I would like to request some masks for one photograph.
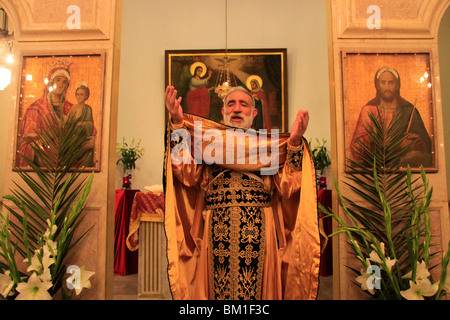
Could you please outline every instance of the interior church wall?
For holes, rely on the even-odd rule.
[[[117,140],[121,141],[124,136],[129,143],[132,139],[141,140],[146,153],[136,164],[136,168],[132,180],[132,188],[143,190],[148,185],[161,184],[164,146],[165,113],[164,100],[165,80],[164,50],[187,49],[223,49],[225,45],[225,1],[189,0],[158,1],[154,0],[123,1],[123,32],[121,52],[121,62]],[[228,49],[267,48],[287,48],[288,104],[288,122],[290,127],[298,110],[309,109],[310,121],[305,137],[309,139],[326,139],[331,148],[329,124],[330,120],[329,99],[327,29],[325,1],[297,0],[276,1],[266,0],[252,0],[246,1],[228,0]],[[121,188],[122,176],[121,167],[117,167],[116,187]]]
[[[432,70],[432,99],[425,101],[433,107],[433,113],[428,119],[434,127],[436,169],[427,169],[427,179],[433,188],[433,196],[429,208],[432,232],[435,243],[434,250],[441,251],[446,249],[449,238],[449,229],[450,225],[447,184],[447,167],[445,154],[444,135],[445,118],[444,113],[445,105],[441,95],[448,87],[447,81],[441,82],[446,73],[440,74],[441,70],[439,55],[438,35],[440,22],[450,2],[445,0],[391,1],[386,0],[368,1],[327,0],[331,11],[331,23],[330,34],[333,53],[330,57],[330,66],[333,71],[331,108],[333,116],[331,133],[333,141],[333,174],[340,182],[339,187],[342,194],[361,206],[369,206],[367,202],[357,197],[344,182],[346,177],[346,143],[348,128],[341,125],[347,122],[345,115],[346,97],[348,90],[346,79],[347,70],[343,56],[347,52],[384,54],[389,53],[395,55],[401,53],[411,54],[427,52],[430,57],[430,70]],[[360,299],[365,296],[357,286],[348,284],[354,280],[354,274],[347,266],[360,268],[350,251],[346,237],[341,235],[333,240],[333,286],[335,299]],[[334,198],[334,204],[341,217],[345,216],[338,204],[337,198]],[[440,272],[439,267],[432,270],[436,275]],[[420,84],[420,75],[416,81]],[[411,75],[418,75],[411,71]]]
[[[29,193],[30,189],[13,169],[15,158],[15,145],[17,130],[17,121],[21,103],[21,64],[25,56],[64,56],[79,55],[87,57],[91,54],[103,55],[104,59],[103,73],[95,84],[100,90],[102,109],[101,115],[97,120],[97,125],[103,129],[97,134],[99,170],[95,172],[92,187],[84,210],[85,216],[77,231],[81,233],[90,229],[85,238],[77,244],[76,250],[72,250],[65,263],[81,267],[85,266],[86,270],[94,271],[95,275],[91,278],[92,288],[81,293],[82,299],[103,299],[112,297],[114,212],[114,202],[108,201],[114,198],[114,188],[115,162],[115,142],[111,148],[110,141],[116,139],[115,119],[116,107],[115,87],[118,64],[114,62],[120,48],[120,26],[121,0],[80,0],[72,1],[50,0],[41,1],[27,0],[0,0],[0,5],[7,13],[14,31],[13,53],[15,61],[11,66],[12,75],[10,87],[0,95],[1,110],[0,115],[0,149],[0,166],[3,172],[0,178],[3,195],[16,188],[16,182]],[[51,67],[47,61],[41,67],[48,73]],[[41,86],[44,79],[35,79],[32,85]],[[83,173],[81,177],[87,177],[89,173]]]
[[[441,95],[443,110],[443,121],[448,124],[450,121],[450,59],[449,61],[450,53],[450,9],[447,9],[441,21],[438,34],[439,50],[439,55],[441,86]],[[450,125],[444,125],[444,142],[446,147],[445,150],[446,159],[450,159]],[[448,199],[450,199],[450,189],[448,185],[450,181],[450,170],[447,170],[447,187]]]
[[[0,126],[0,168],[4,168],[5,163],[7,155],[5,145],[6,147],[8,136],[8,125],[7,125],[10,113],[10,109],[5,106],[9,106],[10,102],[11,90],[9,85],[4,90],[0,91],[0,122],[2,123]],[[5,178],[5,171],[0,169],[0,186],[2,189],[4,184]]]
[[[129,141],[133,138],[141,140],[147,154],[137,162],[132,188],[141,189],[148,185],[161,184],[164,146],[165,115],[164,108],[164,50],[179,49],[223,49],[225,42],[225,1],[189,0],[160,1],[156,0],[128,0],[123,3],[122,33],[120,63],[120,77],[116,78],[117,92],[105,91],[107,104],[112,94],[118,93],[118,103],[117,142],[124,137]],[[249,1],[228,0],[228,48],[287,48],[289,121],[290,125],[299,109],[308,109],[311,117],[309,127],[305,135],[306,139],[325,138],[331,148],[330,117],[330,104],[327,15],[326,1],[290,0],[276,2],[271,0]],[[0,137],[0,168],[10,167],[11,163],[9,142],[12,134],[7,128],[14,117],[12,109],[2,108],[0,115],[1,128]],[[448,80],[449,64],[441,54],[440,69],[443,119],[450,119]],[[99,180],[95,194],[99,199],[90,210],[101,211],[101,219],[105,218],[106,195],[101,192],[108,181],[105,173]],[[441,26],[439,38],[448,40],[449,28],[448,9]],[[12,105],[10,96],[16,92],[10,88],[0,94],[0,105]],[[0,187],[10,188],[12,173],[0,171]],[[113,52],[112,44],[107,40],[98,42],[95,47]],[[121,168],[116,168],[115,187],[121,188]],[[106,223],[96,235],[102,242],[106,231]],[[107,80],[112,82],[112,60],[107,59],[109,69]],[[448,126],[439,126],[440,130],[445,130],[445,140],[450,142]],[[439,43],[439,51],[448,49],[447,40]],[[74,48],[80,44],[72,39],[67,42]],[[447,199],[439,192],[439,206]],[[105,158],[115,155],[105,147]],[[92,251],[93,255],[101,253],[104,247],[100,247]],[[432,183],[437,186],[440,175],[432,178]],[[102,280],[96,284],[102,285],[106,275],[102,269]],[[402,48],[408,48],[413,41],[405,42]],[[58,44],[47,46],[52,49],[61,48]],[[351,45],[357,46],[362,42],[356,39]],[[38,47],[40,43],[35,43],[25,49]],[[365,41],[366,45],[372,49],[377,47]],[[344,298],[349,296],[347,292],[341,292]],[[331,172],[326,172],[330,182]],[[450,148],[445,148],[448,156]],[[106,134],[104,142],[110,137]],[[107,294],[103,291],[100,296]]]

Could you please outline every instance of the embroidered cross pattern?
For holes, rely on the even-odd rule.
[[[223,204],[229,204],[224,206],[211,207],[209,235],[210,247],[210,274],[213,285],[211,289],[211,296],[216,299],[260,299],[264,257],[265,234],[264,229],[264,212],[262,208],[261,199],[271,201],[265,197],[262,183],[256,180],[249,182],[252,178],[240,172],[222,172],[216,169],[212,171],[211,181],[217,173],[222,175],[221,179],[214,180],[210,187],[209,194],[213,196],[208,199],[213,199],[219,194],[226,194],[223,200]],[[249,185],[255,186],[261,193],[253,193],[253,197],[247,197],[247,201],[243,201],[244,195],[248,193]]]
[[[253,251],[253,246],[249,244],[245,247],[245,251],[240,251],[239,253],[239,257],[245,259],[245,263],[246,265],[250,265],[252,263],[252,259],[257,258],[259,254],[259,252],[255,251]]]

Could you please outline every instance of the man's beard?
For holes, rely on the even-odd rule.
[[[398,93],[395,94],[391,91],[390,91],[387,90],[382,93],[378,92],[379,97],[384,101],[389,103],[395,100],[398,95]],[[392,95],[386,96],[386,92],[392,93],[390,94]]]
[[[239,114],[232,114],[228,115],[224,115],[224,124],[227,125],[244,129],[250,129],[252,126],[253,122],[253,118],[249,117],[246,117]],[[233,122],[233,117],[238,117],[243,120],[242,122],[240,121],[237,123]]]

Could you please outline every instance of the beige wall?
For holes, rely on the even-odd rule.
[[[65,263],[86,267],[96,273],[92,280],[92,289],[82,293],[84,299],[101,299],[112,297],[114,243],[114,193],[115,161],[111,161],[115,155],[115,148],[111,148],[109,141],[116,141],[116,124],[115,117],[117,106],[116,92],[115,88],[118,64],[113,60],[118,56],[120,43],[120,24],[121,0],[85,0],[67,1],[53,0],[45,1],[46,7],[42,7],[42,1],[24,0],[13,1],[9,0],[0,0],[0,4],[6,11],[14,28],[14,54],[17,60],[12,66],[12,80],[9,88],[0,94],[0,168],[3,168],[0,179],[3,195],[10,189],[16,189],[16,182],[27,190],[27,186],[12,169],[17,116],[21,56],[27,54],[76,54],[103,53],[105,57],[103,88],[103,105],[101,122],[102,130],[98,138],[101,143],[100,171],[96,172],[85,210],[86,215],[79,228],[79,232],[92,228],[84,239],[77,244],[77,250],[73,250]],[[81,13],[80,29],[73,29],[68,22],[69,17],[67,10],[70,5],[77,5]]]
[[[178,0],[165,1],[153,0],[123,1],[123,19],[119,100],[118,129],[117,138],[120,142],[124,136],[127,141],[141,138],[146,154],[138,162],[131,187],[142,190],[145,185],[161,184],[163,158],[165,118],[164,111],[164,51],[176,49],[220,49],[225,47],[225,1],[198,0],[194,1]],[[300,108],[309,110],[311,119],[309,127],[305,135],[306,139],[325,138],[330,142],[330,125],[326,9],[325,0],[287,0],[283,1],[263,0],[228,0],[228,48],[238,49],[255,48],[287,48],[289,121],[289,126]],[[116,187],[121,188],[121,172],[119,167],[117,171]]]
[[[223,48],[225,43],[224,34],[224,1],[190,0],[161,1],[157,0],[128,0],[123,3],[122,43],[121,49],[118,122],[117,127],[117,140],[134,138],[142,140],[146,153],[138,163],[133,181],[133,188],[142,189],[145,185],[160,184],[162,176],[164,121],[164,50],[175,49],[212,49]],[[289,119],[289,125],[300,108],[308,108],[311,118],[306,138],[325,138],[331,147],[330,125],[327,25],[325,0],[287,0],[283,1],[261,0],[228,0],[228,48],[287,48]],[[450,50],[450,13],[448,9],[440,26],[439,43],[441,87],[445,141],[450,142],[450,130],[446,124],[450,118],[450,64],[445,60]],[[9,107],[12,93],[9,88],[0,92],[0,167],[4,169],[8,140],[8,122],[11,118]],[[5,184],[5,171],[0,169],[0,188]],[[116,187],[120,188],[121,173],[117,169]]]
[[[7,154],[6,155],[6,150],[5,145],[6,147],[8,136],[8,121],[10,114],[10,107],[9,109],[11,98],[11,90],[9,85],[5,90],[0,90],[0,168],[4,168]],[[0,169],[0,185],[2,191],[5,180],[5,171]],[[8,192],[8,190],[4,190],[2,195]]]
[[[345,136],[342,124],[344,120],[345,70],[345,64],[341,58],[341,52],[347,51],[366,52],[431,52],[433,76],[433,95],[434,99],[436,151],[438,167],[437,172],[427,172],[428,184],[433,187],[433,197],[430,205],[431,227],[436,240],[435,250],[445,249],[449,240],[450,221],[448,204],[447,179],[444,139],[445,116],[443,116],[444,103],[441,94],[449,87],[443,79],[446,75],[440,74],[439,57],[438,39],[439,23],[450,2],[445,0],[396,1],[384,0],[369,1],[327,0],[330,7],[332,50],[330,61],[333,65],[333,86],[332,109],[336,110],[333,116],[332,124],[333,154],[333,175],[340,180],[345,180]],[[358,287],[348,284],[354,279],[354,275],[346,266],[358,267],[355,259],[349,251],[348,240],[343,235],[333,238],[333,277],[334,299],[363,299],[362,292]],[[367,24],[370,14],[369,5],[375,5],[381,10],[380,29],[369,28]],[[340,181],[339,186],[341,193],[362,207],[370,205],[356,196],[344,182]],[[334,193],[334,206],[340,215],[344,216]],[[439,267],[432,272],[439,273]]]
[[[441,88],[441,92],[444,127],[445,151],[446,159],[450,159],[450,126],[448,125],[450,121],[450,62],[448,58],[450,57],[450,9],[447,9],[441,21],[438,37],[439,43],[439,58],[440,68]],[[450,184],[450,170],[447,170],[447,184]],[[447,187],[448,197],[450,200],[450,187]]]

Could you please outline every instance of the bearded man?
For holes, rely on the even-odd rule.
[[[387,125],[396,117],[399,117],[404,128],[403,135],[408,135],[401,147],[405,147],[406,144],[413,144],[412,149],[399,161],[399,166],[405,166],[409,165],[415,167],[422,165],[425,167],[432,165],[432,143],[419,112],[416,107],[401,96],[400,91],[401,83],[399,73],[394,69],[390,67],[383,67],[378,70],[375,75],[375,79],[376,97],[368,102],[361,110],[351,143],[351,154],[353,159],[357,161],[361,161],[361,157],[357,154],[361,151],[356,142],[359,141],[369,148],[374,148],[368,132],[365,126],[370,125],[369,114],[376,115],[379,111],[383,116]]]
[[[307,128],[309,116],[307,111],[300,110],[292,126],[291,134],[278,134],[249,130],[257,113],[254,100],[249,92],[241,87],[231,89],[225,97],[222,110],[223,124],[183,112],[175,88],[168,85],[165,94],[165,104],[170,116],[167,130],[164,179],[165,203],[165,227],[167,239],[168,274],[173,299],[315,299],[317,295],[320,258],[320,245],[314,168],[307,143],[303,136]],[[262,161],[263,150],[276,165],[266,172],[270,163]],[[243,150],[244,156],[236,160],[235,155]],[[235,139],[237,132],[245,135],[243,139]],[[257,161],[249,161],[255,158],[255,154],[261,156]]]

